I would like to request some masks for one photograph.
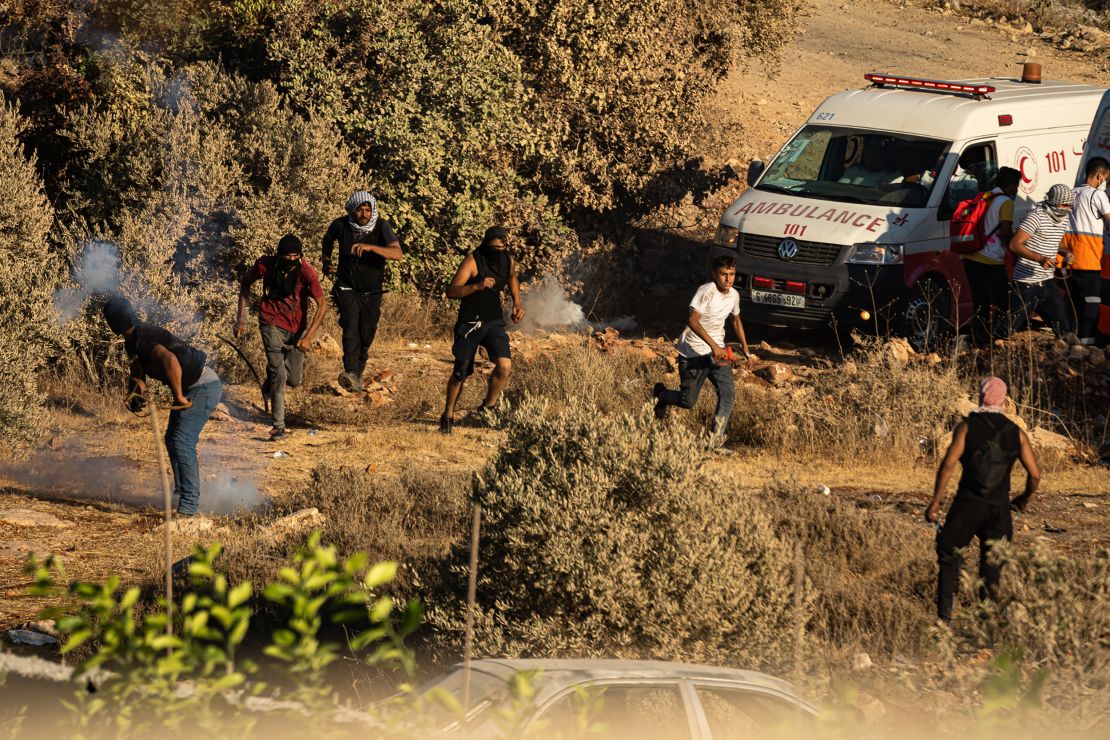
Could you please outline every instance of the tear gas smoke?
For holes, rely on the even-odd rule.
[[[55,310],[63,324],[75,318],[89,298],[96,294],[119,293],[121,268],[118,247],[110,242],[95,240],[87,243],[76,260],[72,277],[73,286],[59,289],[54,295]]]
[[[559,329],[581,330],[590,327],[594,329],[614,328],[620,331],[626,331],[636,328],[636,323],[633,317],[626,315],[610,321],[588,321],[582,307],[568,298],[558,279],[550,274],[544,277],[539,284],[531,287],[522,297],[526,315],[519,328],[526,334]]]
[[[139,462],[123,456],[95,456],[79,444],[66,445],[56,450],[44,450],[23,463],[0,466],[0,477],[27,488],[32,492],[62,499],[95,500],[141,508],[162,508],[163,496],[155,470],[145,470]],[[204,474],[203,458],[207,456],[203,447],[199,452],[202,459],[201,512],[206,514],[229,515],[264,510],[269,507],[269,498],[263,494],[249,471],[221,471],[215,474]]]

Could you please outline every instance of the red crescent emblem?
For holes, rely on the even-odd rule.
[[[1032,182],[1031,178],[1026,175],[1024,167],[1025,162],[1030,158],[1028,157],[1022,157],[1019,161],[1019,168],[1022,178],[1023,182],[1028,183]]]

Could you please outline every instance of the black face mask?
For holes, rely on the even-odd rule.
[[[301,263],[300,259],[292,260],[279,255],[275,261],[274,269],[269,273],[265,282],[265,297],[274,300],[283,300],[292,294],[300,274]]]

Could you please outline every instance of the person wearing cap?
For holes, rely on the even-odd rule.
[[[123,296],[113,295],[102,305],[102,312],[113,333],[124,337],[124,346],[130,361],[130,373],[128,385],[128,406],[134,412],[140,412],[144,403],[147,377],[154,378],[169,387],[174,399],[164,438],[172,469],[177,516],[189,517],[198,514],[200,499],[200,474],[196,446],[202,429],[221,399],[221,382],[215,372],[206,365],[206,355],[161,327],[140,321],[131,305]]]
[[[507,231],[501,225],[488,228],[479,247],[463,260],[446,291],[447,298],[460,300],[458,318],[454,328],[452,349],[454,364],[447,386],[445,407],[440,419],[440,433],[452,434],[456,404],[466,379],[474,372],[474,361],[479,347],[484,347],[489,360],[495,364],[489,379],[485,399],[474,413],[478,419],[488,419],[509,377],[511,366],[511,352],[502,303],[502,294],[507,287],[512,301],[511,319],[518,323],[523,319],[524,311],[520,298],[515,262],[509,252]]]
[[[990,376],[981,380],[979,396],[980,407],[958,424],[936,474],[933,497],[925,512],[926,521],[937,526],[936,551],[938,559],[937,612],[939,620],[950,621],[963,561],[960,552],[976,536],[979,541],[979,573],[982,580],[979,599],[996,599],[1001,567],[989,559],[992,542],[1012,538],[1011,508],[1024,513],[1039,483],[1040,473],[1028,436],[1005,415],[1006,385],[1001,378]],[[938,525],[939,506],[958,462],[963,466],[955,497],[942,527]],[[1010,501],[1010,478],[1013,465],[1019,459],[1027,473],[1024,492]]]
[[[262,297],[259,308],[259,328],[267,362],[266,377],[262,391],[270,400],[270,408],[273,426],[268,437],[275,441],[285,437],[285,387],[299,387],[303,376],[304,353],[308,351],[322,320],[328,309],[316,271],[304,259],[301,239],[289,233],[278,242],[276,254],[261,257],[246,273],[241,282],[234,335],[237,339],[243,332],[245,311],[250,298],[251,285],[262,279]],[[308,321],[309,298],[314,302],[316,309],[310,325]]]
[[[989,345],[991,340],[1005,331],[1005,314],[1009,305],[1009,283],[1005,263],[1007,248],[1013,236],[1013,223],[1014,203],[1021,180],[1021,173],[1013,168],[1001,167],[996,178],[996,185],[991,191],[990,202],[983,217],[983,226],[986,242],[981,250],[961,256],[973,303],[972,336],[975,345],[981,347]],[[997,312],[992,320],[992,308]]]
[[[356,191],[346,202],[346,215],[333,220],[322,239],[322,264],[325,274],[334,277],[333,297],[337,305],[342,335],[344,372],[339,376],[338,383],[347,390],[361,391],[363,373],[380,318],[386,260],[401,260],[404,256],[397,236],[391,224],[379,215],[376,200],[368,191]],[[338,262],[332,261],[338,243]]]
[[[1072,331],[1073,325],[1071,312],[1066,306],[1054,276],[1058,255],[1064,255],[1061,245],[1074,200],[1074,191],[1066,185],[1056,184],[1049,189],[1045,199],[1031,210],[1022,221],[1009,244],[1009,249],[1017,259],[1012,275],[1013,287],[1009,308],[1011,333],[1023,330],[1028,325],[1030,316],[1037,312],[1060,337]]]

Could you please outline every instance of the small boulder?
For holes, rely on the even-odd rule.
[[[26,508],[13,508],[0,510],[0,523],[23,527],[43,527],[61,529],[74,527],[73,523],[63,520],[51,514]]]
[[[907,340],[903,338],[893,338],[884,345],[883,350],[884,354],[895,364],[906,364],[915,353]]]
[[[328,334],[325,333],[315,338],[312,343],[312,350],[327,357],[339,358],[343,356],[343,352],[342,348],[336,340]]]
[[[864,652],[853,654],[852,659],[852,670],[855,672],[860,672],[865,671],[873,667],[873,663],[868,653]]]
[[[267,531],[275,541],[283,541],[292,537],[301,536],[323,525],[326,521],[326,517],[315,507],[309,507],[292,513],[276,520],[267,527]]]
[[[754,371],[755,375],[767,381],[776,387],[780,387],[788,383],[794,379],[794,374],[786,364],[774,362],[766,365]]]

